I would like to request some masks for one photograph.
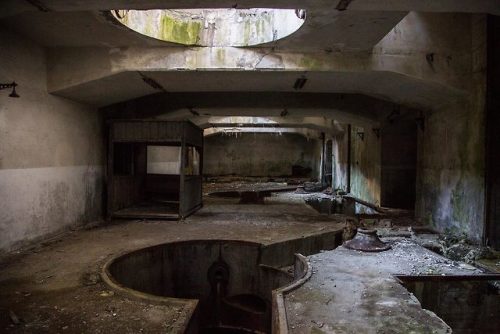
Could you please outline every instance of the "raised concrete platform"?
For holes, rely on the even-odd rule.
[[[288,321],[288,329],[290,333],[451,333],[449,326],[433,313],[422,308],[418,300],[401,285],[395,275],[422,275],[426,274],[443,275],[467,275],[482,274],[471,266],[457,264],[406,239],[392,241],[392,249],[378,253],[372,253],[350,250],[342,246],[332,251],[327,251],[308,257],[313,271],[311,279],[299,288],[284,297]]]

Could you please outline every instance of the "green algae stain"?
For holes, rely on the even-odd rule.
[[[168,41],[186,45],[196,45],[199,41],[199,37],[201,29],[201,22],[197,21],[186,21],[178,20],[166,15],[162,17],[160,33],[162,39]]]
[[[217,63],[218,62],[220,64],[225,64],[225,50],[222,48],[218,48],[216,52]]]
[[[461,225],[464,225],[463,228],[467,228],[468,223],[468,219],[467,208],[468,208],[467,199],[461,186],[461,181],[452,192],[451,195],[450,203],[453,209],[452,215],[453,219]]]
[[[484,178],[484,152],[480,143],[484,140],[484,122],[481,113],[475,113],[473,108],[469,108],[473,110],[467,110],[465,116],[465,120],[459,133],[460,142],[458,148],[458,161],[460,177],[455,187],[452,191],[450,200],[450,204],[452,208],[452,218],[457,223],[460,230],[467,233],[470,236],[475,224],[474,209],[474,205],[477,201],[476,194],[471,187],[473,180]]]
[[[304,56],[300,59],[299,63],[299,67],[310,70],[319,70],[323,67],[322,66],[321,62],[314,58],[309,56]]]
[[[244,24],[243,36],[243,40],[242,45],[246,45],[245,46],[249,45],[249,43],[251,36],[251,21],[250,23],[247,19]]]

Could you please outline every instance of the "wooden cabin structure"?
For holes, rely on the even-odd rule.
[[[107,165],[107,218],[170,219],[175,220],[184,218],[202,207],[203,130],[188,121],[134,120],[114,120],[109,122]]]

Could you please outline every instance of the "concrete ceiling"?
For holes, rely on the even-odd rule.
[[[194,93],[159,93],[108,106],[101,109],[108,118],[154,118],[174,120],[182,120],[189,119],[203,127],[213,123],[221,123],[225,124],[242,122],[240,117],[261,117],[285,124],[289,127],[300,124],[314,124],[318,127],[336,129],[333,120],[344,123],[368,124],[373,125],[382,122],[397,109],[397,114],[418,117],[418,110],[402,107],[396,104],[362,95],[352,94],[267,92],[196,92]]]
[[[232,0],[213,0],[209,1],[191,0],[110,0],[106,1],[98,0],[40,0],[32,1],[10,0],[3,0],[4,11],[2,11],[2,16],[11,16],[26,11],[46,10],[53,11],[76,11],[122,9],[150,9],[173,8],[229,8],[235,5],[239,8],[301,8],[310,9],[320,5],[328,5],[328,7],[337,7],[341,0],[274,0],[270,1],[262,0],[256,0],[241,2],[236,2]],[[453,12],[487,13],[500,14],[500,8],[498,0],[356,0],[354,1],[343,1],[349,10],[392,11]]]
[[[111,21],[100,11],[114,9],[204,8],[226,8],[234,6],[234,1],[216,0],[212,1],[118,0],[103,1],[91,0],[3,0],[0,5],[0,26],[36,42],[48,50],[48,91],[53,94],[100,107],[160,92],[256,92],[360,94],[412,107],[424,109],[463,98],[466,88],[460,73],[468,73],[471,62],[469,56],[460,51],[469,46],[445,47],[433,36],[442,36],[430,29],[440,25],[416,15],[407,15],[408,11],[487,13],[500,14],[500,0],[364,0],[346,1],[348,10],[338,11],[339,0],[293,1],[278,0],[270,1],[253,0],[238,4],[238,8],[303,8],[307,10],[306,22],[301,29],[284,39],[252,48],[226,48],[224,65],[219,62],[217,50],[210,52],[155,40],[141,35]],[[407,47],[416,41],[405,41],[405,31],[412,31],[417,24],[425,28],[418,31],[418,36],[422,36],[422,49]],[[458,17],[444,28],[462,29],[469,24],[468,17]],[[426,59],[427,45],[431,45],[437,61],[430,67]],[[300,92],[293,88],[296,79],[303,76],[308,80]],[[161,90],[145,83],[140,72],[161,86]],[[192,67],[188,67],[188,59],[201,61]],[[406,20],[406,24],[396,33],[394,27]],[[318,58],[320,66],[304,61]],[[239,65],[238,60],[246,60],[248,64]],[[449,70],[449,66],[455,66],[455,72]],[[403,41],[397,46],[393,41]]]
[[[0,24],[13,31],[29,38],[46,47],[86,47],[93,46],[106,47],[159,46],[170,47],[174,46],[185,47],[183,45],[161,41],[142,35],[123,26],[106,17],[103,13],[96,11],[83,11],[51,12],[31,11],[12,16],[0,20]],[[261,44],[253,47],[265,47],[272,46],[276,49],[283,50],[369,50],[378,42],[405,16],[407,12],[351,11],[338,11],[330,6],[326,7],[316,6],[311,9],[303,26],[297,31],[288,37],[272,43]]]
[[[289,92],[362,94],[415,107],[424,108],[431,105],[438,106],[452,99],[456,100],[461,97],[462,93],[449,87],[436,84],[432,85],[426,82],[402,75],[397,73],[368,71],[364,72],[293,72],[265,71],[261,72],[251,71],[172,71],[168,72],[141,72],[162,86],[166,92]],[[162,91],[145,84],[139,72],[124,72],[98,80],[55,92],[55,94],[81,102],[98,106],[102,106]],[[297,78],[306,77],[307,81],[302,89],[294,90],[294,84]]]

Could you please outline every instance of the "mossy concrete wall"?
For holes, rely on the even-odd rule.
[[[254,133],[230,134],[229,135],[221,134],[205,137],[204,148],[204,174],[209,175],[267,176],[292,176],[292,165],[298,165],[311,168],[313,177],[317,177],[316,172],[319,166],[321,147],[318,139],[308,139],[301,135],[288,133],[278,134]]]
[[[12,250],[31,240],[45,237],[69,227],[90,222],[100,218],[101,213],[103,162],[103,146],[100,117],[97,110],[47,93],[46,80],[46,59],[44,49],[4,29],[0,33],[0,82],[10,82],[15,80],[19,85],[17,90],[20,98],[8,98],[9,91],[0,91],[0,251]]]
[[[336,136],[332,138],[332,147],[333,183],[333,190],[340,189],[347,191],[348,189],[348,184],[347,171],[349,167],[348,162],[348,136],[346,132],[346,126],[343,126],[344,130],[343,134]]]
[[[348,191],[350,188],[350,193],[359,198],[375,204],[380,204],[381,188],[381,140],[372,129],[372,127],[364,127],[351,125],[350,130],[347,124],[343,125],[344,134],[333,137],[332,141],[333,147],[333,188]]]
[[[355,196],[372,203],[376,204],[380,204],[381,164],[381,141],[372,130],[371,128],[352,126],[351,131],[351,193]]]
[[[468,101],[464,102],[451,103],[445,106],[440,106],[426,114],[425,130],[419,133],[418,150],[416,215],[423,221],[437,227],[439,230],[464,235],[473,242],[481,242],[485,220],[484,213],[485,187],[484,180],[484,130],[486,75],[486,17],[482,15],[469,15],[462,23],[461,29],[466,29],[468,33],[461,36],[467,40],[462,41],[461,51],[469,60],[468,66],[461,68],[461,75],[468,78],[463,83],[469,91]]]

